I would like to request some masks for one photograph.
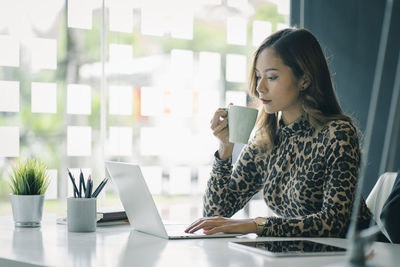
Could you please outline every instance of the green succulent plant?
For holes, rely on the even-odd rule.
[[[47,168],[45,164],[37,159],[27,159],[24,161],[19,161],[16,165],[12,167],[12,170],[10,186],[13,194],[16,195],[41,195],[45,193],[48,187],[49,183],[47,172],[46,173]]]

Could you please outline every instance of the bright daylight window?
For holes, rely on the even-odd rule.
[[[8,184],[10,165],[20,158],[37,157],[47,164],[52,183],[46,193],[45,212],[65,214],[65,198],[74,194],[67,176],[67,167],[76,177],[81,169],[87,177],[90,173],[97,185],[105,175],[104,160],[114,160],[139,163],[164,220],[187,222],[201,215],[201,197],[205,189],[217,143],[209,128],[209,122],[215,110],[231,102],[240,105],[255,105],[248,96],[246,83],[249,62],[256,46],[268,35],[277,30],[288,26],[290,5],[290,0],[145,0],[86,0],[30,0],[0,1],[0,215],[11,215]],[[112,207],[121,205],[111,182],[100,196],[99,206]],[[266,209],[261,200],[256,197],[237,216],[250,216]]]

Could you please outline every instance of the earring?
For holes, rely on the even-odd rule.
[[[305,105],[304,101],[305,102],[303,97],[301,104],[302,111],[303,110],[306,114],[306,109]]]

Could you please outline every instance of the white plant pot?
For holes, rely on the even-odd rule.
[[[18,195],[10,194],[11,201],[14,220],[16,227],[41,227],[42,214],[44,202],[44,195]]]

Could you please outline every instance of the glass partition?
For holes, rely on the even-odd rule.
[[[253,106],[257,104],[248,96],[246,84],[249,62],[255,48],[269,34],[281,28],[288,27],[290,1],[218,0],[129,1],[125,0],[41,0],[27,1],[18,0],[0,4],[0,215],[11,214],[8,185],[10,166],[20,158],[38,157],[48,165],[51,183],[46,195],[45,211],[65,215],[65,198],[74,195],[67,174],[67,168],[76,178],[82,169],[85,177],[92,176],[96,186],[107,175],[104,169],[104,160],[132,162],[139,164],[164,220],[188,222],[201,215],[201,197],[205,189],[217,144],[209,128],[209,122],[215,110],[230,103]],[[113,208],[121,206],[113,184],[109,183],[100,195],[98,206]],[[235,216],[241,218],[268,210],[257,197]]]

